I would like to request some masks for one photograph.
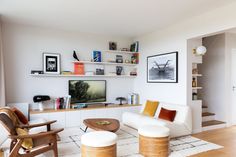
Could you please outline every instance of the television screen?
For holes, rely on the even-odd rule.
[[[71,95],[71,103],[87,103],[102,102],[106,102],[106,80],[69,80],[69,95]]]

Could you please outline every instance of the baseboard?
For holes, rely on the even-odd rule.
[[[197,128],[199,129],[194,129],[193,131],[193,135],[194,134],[202,132],[202,128]]]

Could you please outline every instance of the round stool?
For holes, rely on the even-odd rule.
[[[117,155],[116,151],[116,147],[117,135],[114,133],[106,131],[95,131],[93,132],[87,133],[83,135],[82,134],[81,141],[82,146],[81,153],[82,157],[116,157]]]
[[[139,137],[139,153],[146,157],[168,157],[169,151],[169,132],[170,132],[169,128],[163,126],[151,125],[146,125],[148,126],[144,126],[138,129]]]

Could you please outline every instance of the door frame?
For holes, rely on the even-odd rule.
[[[232,74],[233,68],[233,53],[235,53],[236,55],[236,49],[231,49],[230,52],[230,56],[229,54],[230,60],[230,64],[229,62],[230,68],[229,67],[230,71],[229,77],[230,79],[229,83],[230,81],[230,86],[228,91],[230,92],[229,94],[230,100],[229,98],[230,104],[229,109],[230,117],[228,118],[229,120],[229,124],[230,126],[235,125],[236,125],[236,106],[234,105],[233,94],[233,89],[232,89],[234,84],[233,83],[233,74],[232,76],[233,72]],[[236,59],[235,57],[235,61],[236,63]],[[236,100],[235,98],[235,102],[236,104]],[[236,93],[236,90],[235,91]]]

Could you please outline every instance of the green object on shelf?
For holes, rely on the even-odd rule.
[[[97,122],[96,123],[96,124],[101,125],[108,125],[112,123],[108,121],[99,121]]]

